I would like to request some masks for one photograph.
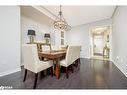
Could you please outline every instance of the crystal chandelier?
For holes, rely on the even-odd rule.
[[[61,4],[60,7],[60,9],[59,13],[54,22],[54,28],[59,30],[63,30],[67,31],[71,29],[71,26],[69,26],[64,17],[62,14],[61,8]]]

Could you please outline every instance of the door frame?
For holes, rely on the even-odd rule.
[[[109,35],[109,43],[110,51],[110,55],[109,60],[112,60],[112,25],[110,23],[109,25],[95,26],[91,27],[89,31],[89,38],[90,42],[89,47],[90,55],[90,59],[93,59],[93,42],[92,33],[92,29],[103,27],[108,27]]]

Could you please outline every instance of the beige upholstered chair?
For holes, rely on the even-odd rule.
[[[68,46],[62,45],[58,47],[60,48],[58,49],[62,50],[66,50],[66,47]]]
[[[66,46],[65,45],[55,46],[57,45],[52,45],[51,48],[51,50],[66,50]]]
[[[76,52],[78,47],[76,46],[69,46],[67,50],[66,57],[65,59],[60,61],[60,65],[66,68],[66,76],[68,79],[68,67],[71,66],[72,68],[72,72],[73,72],[73,67],[72,66],[74,65],[72,65],[73,63],[76,59],[77,57],[78,59],[78,55],[77,52]]]
[[[42,52],[51,51],[51,49],[49,45],[42,45],[41,48],[42,48]],[[46,61],[50,60],[46,58],[41,58],[41,60]]]
[[[42,45],[42,51],[50,51],[51,49],[49,45]]]
[[[72,64],[78,59],[80,62],[80,56],[81,46],[69,46],[67,50],[66,58],[60,62],[60,65],[64,67],[66,67],[66,76],[68,79],[68,67],[71,66],[72,70],[73,73],[73,65]]]
[[[76,50],[74,53],[74,63],[77,62],[76,65],[77,66],[79,62],[80,64],[80,56],[81,46],[76,46],[75,49],[76,47],[75,51]]]
[[[52,72],[53,68],[52,67],[53,65],[51,61],[47,61],[43,62],[45,61],[40,61],[38,56],[37,47],[35,44],[26,44],[24,45],[23,46],[23,58],[25,71],[24,80],[22,81],[25,81],[27,73],[27,69],[28,70],[34,73],[35,73],[35,77],[34,86],[33,88],[36,88],[37,79],[38,75],[39,72],[47,69],[50,68]]]
[[[59,47],[55,45],[52,45],[51,48],[52,51],[56,51],[59,50]]]

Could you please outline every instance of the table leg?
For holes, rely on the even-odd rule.
[[[56,78],[59,79],[60,77],[60,68],[59,59],[57,59],[56,62],[56,71],[55,69]]]

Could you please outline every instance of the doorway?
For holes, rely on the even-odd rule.
[[[91,58],[93,59],[108,60],[109,60],[110,56],[110,43],[109,39],[110,41],[109,37],[110,31],[110,27],[108,26],[104,27],[100,27],[92,28],[91,33],[91,46],[90,44],[91,52]]]

